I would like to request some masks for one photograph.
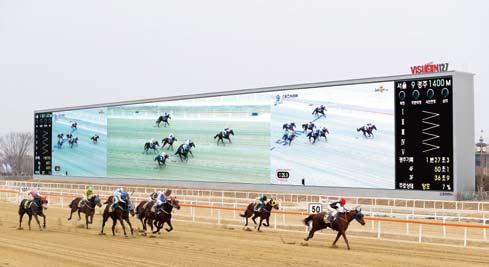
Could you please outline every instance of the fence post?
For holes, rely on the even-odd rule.
[[[484,235],[484,241],[488,240],[487,239],[487,234],[486,236],[487,232],[487,230],[485,227],[483,230],[482,228],[482,232]],[[485,219],[483,220],[482,221],[482,225],[486,226],[486,219]]]
[[[278,215],[274,214],[274,228],[276,231],[277,227],[277,216]]]
[[[381,221],[378,221],[377,224],[377,238],[380,239],[381,237]]]
[[[418,243],[421,243],[422,241],[422,224],[419,224],[419,230]]]
[[[406,222],[406,234],[409,235],[409,222]],[[406,215],[406,220],[409,220],[409,215]]]
[[[464,247],[467,247],[467,227],[464,227]]]
[[[446,224],[445,226],[446,221],[446,217],[443,217],[443,235],[445,239],[446,237]]]
[[[217,217],[217,221],[219,226],[221,223],[221,210],[219,209],[216,211],[218,212]]]
[[[376,221],[372,220],[372,227],[371,231],[374,232],[375,230],[375,222]],[[371,213],[371,216],[374,217],[374,215],[375,214]]]

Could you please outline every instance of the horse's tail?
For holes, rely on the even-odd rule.
[[[311,216],[310,214],[307,218],[306,217],[303,221],[306,226],[309,226],[309,222],[313,219],[314,215],[313,213]]]
[[[246,212],[243,214],[239,214],[240,217],[246,217]]]
[[[215,140],[218,136],[218,135],[217,133],[214,137]]]
[[[71,202],[68,206],[70,209],[74,206],[73,205],[74,200],[72,201]]]

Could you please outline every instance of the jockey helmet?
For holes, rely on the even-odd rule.
[[[346,199],[345,198],[341,198],[340,201],[341,204],[344,205],[346,204]]]
[[[172,194],[172,190],[171,189],[167,189],[165,192],[166,197],[167,196],[170,196]]]

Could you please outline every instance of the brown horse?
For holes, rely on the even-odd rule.
[[[139,204],[137,208],[137,213],[140,220],[142,224],[144,233],[146,233],[147,229],[147,225],[149,225],[152,232],[155,233],[159,233],[160,230],[165,222],[171,227],[166,230],[169,232],[174,228],[171,224],[171,214],[173,207],[180,209],[179,201],[175,198],[171,198],[166,202],[164,203],[162,208],[159,213],[160,214],[155,214],[152,210],[153,205],[155,204],[155,200],[149,201],[144,201]],[[154,232],[153,224],[158,228]]]
[[[240,214],[240,216],[245,218],[246,222],[244,226],[248,226],[248,218],[250,218],[250,216],[254,223],[255,224],[257,224],[255,220],[257,217],[261,217],[259,222],[257,231],[259,231],[263,221],[264,220],[267,222],[262,224],[267,227],[271,226],[270,225],[269,220],[273,208],[278,210],[279,209],[279,205],[277,200],[273,198],[271,198],[266,204],[264,208],[258,211],[254,211],[255,204],[254,202],[250,203],[244,213],[245,214]]]
[[[72,218],[72,214],[77,211],[78,213],[79,221],[81,218],[80,214],[81,212],[85,213],[86,223],[86,229],[88,229],[88,224],[92,224],[96,206],[101,207],[102,205],[99,195],[95,195],[86,200],[84,200],[80,197],[75,198],[69,205],[69,207],[71,210],[70,217],[66,220],[71,220]]]
[[[328,227],[338,232],[336,238],[330,247],[337,248],[336,243],[341,235],[344,239],[347,245],[348,250],[350,250],[349,242],[346,236],[346,231],[351,221],[354,219],[362,225],[365,225],[364,216],[359,207],[356,208],[356,209],[346,212],[337,213],[336,218],[332,224],[324,222],[326,212],[322,212],[317,214],[313,214],[304,219],[305,226],[309,226],[310,221],[312,221],[312,227],[310,230],[308,236],[303,240],[307,241],[313,237],[315,232],[319,230],[325,229]]]
[[[124,220],[128,223],[131,231],[131,235],[135,234],[134,233],[132,225],[129,219],[129,213],[132,217],[135,215],[134,208],[132,204],[128,198],[125,203],[119,203],[118,207],[117,207],[110,211],[110,209],[113,203],[113,196],[110,196],[104,204],[107,204],[104,210],[103,216],[102,227],[100,234],[104,235],[103,231],[104,231],[105,224],[108,219],[111,218],[113,222],[112,228],[112,232],[115,237],[115,227],[118,220],[119,220],[123,229],[124,235],[127,238],[126,228],[125,230]]]
[[[159,214],[156,214],[154,221],[155,224],[158,230],[154,231],[153,230],[153,234],[158,233],[158,235],[160,231],[163,227],[164,223],[168,223],[166,224],[170,227],[165,229],[167,232],[171,232],[173,229],[172,222],[171,224],[172,212],[173,208],[175,208],[178,210],[181,208],[179,204],[179,202],[176,198],[172,198],[171,200],[165,203],[164,204]]]
[[[18,213],[20,217],[19,220],[19,225],[18,229],[22,229],[22,221],[24,214],[27,214],[29,218],[28,225],[31,231],[31,222],[33,215],[41,231],[46,228],[46,217],[43,212],[43,210],[47,209],[48,199],[44,196],[42,196],[33,200],[29,200],[25,199],[20,202]],[[43,217],[43,224],[42,228],[39,221],[38,216]]]

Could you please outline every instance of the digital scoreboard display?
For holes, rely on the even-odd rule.
[[[228,95],[144,102],[48,112],[35,114],[35,174],[94,178],[101,177],[262,184],[401,190],[453,191],[453,160],[452,77],[432,78],[375,82],[243,93]]]
[[[34,120],[34,173],[38,175],[51,175],[52,173],[51,165],[52,155],[52,113],[48,112],[49,113],[36,113]]]
[[[453,130],[452,104],[453,91],[452,77],[437,77],[433,78],[417,79],[395,81],[395,96],[396,158],[396,189],[446,191],[453,191]]]

